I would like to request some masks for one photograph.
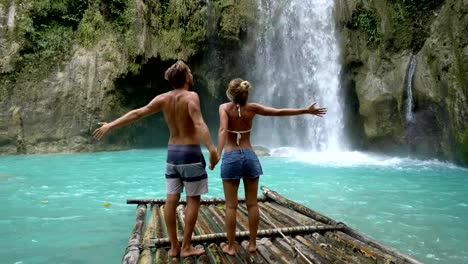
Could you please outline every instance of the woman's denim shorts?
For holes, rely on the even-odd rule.
[[[243,177],[256,178],[263,174],[262,168],[258,158],[254,151],[250,148],[245,148],[241,149],[235,149],[224,153],[221,166],[221,179],[240,179]]]

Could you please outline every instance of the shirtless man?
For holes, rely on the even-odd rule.
[[[169,254],[174,257],[179,254],[183,257],[194,255],[200,255],[204,253],[204,249],[194,248],[191,244],[192,235],[197,218],[200,204],[200,195],[208,192],[207,174],[205,170],[206,163],[201,151],[200,141],[204,143],[210,154],[210,170],[213,168],[218,159],[216,150],[211,138],[208,128],[203,119],[200,108],[199,98],[197,93],[189,91],[193,84],[193,77],[189,68],[184,62],[178,61],[165,72],[165,78],[173,86],[174,90],[157,96],[147,105],[141,108],[130,111],[121,117],[109,123],[100,123],[101,127],[94,131],[94,137],[99,140],[113,129],[127,125],[152,114],[162,111],[170,131],[166,169],[165,173],[167,197],[164,212],[165,220],[171,245]],[[182,246],[180,247],[176,233],[176,210],[184,185],[186,189],[187,202],[185,224]]]

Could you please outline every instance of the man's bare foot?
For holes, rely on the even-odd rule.
[[[227,254],[233,256],[234,256],[236,252],[237,242],[232,246],[231,246],[228,244],[223,242],[223,243],[220,244],[221,248],[222,246],[222,251]]]
[[[168,253],[170,257],[175,257],[179,256],[181,250],[179,246],[178,248],[171,248]]]
[[[203,248],[196,248],[192,246],[191,246],[187,249],[182,249],[180,253],[180,254],[182,257],[195,256],[199,256],[205,253],[205,249]]]

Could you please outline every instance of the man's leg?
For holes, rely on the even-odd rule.
[[[180,194],[167,194],[167,197],[165,205],[164,212],[165,221],[170,242],[171,242],[171,248],[169,254],[172,258],[178,255],[180,251],[180,246],[177,238],[176,229],[176,208],[178,204],[180,198]]]
[[[184,257],[195,255],[201,255],[206,251],[202,248],[194,248],[191,244],[191,240],[195,225],[197,220],[200,203],[200,195],[196,196],[187,196],[187,205],[185,213],[185,219],[184,236],[182,244],[181,252],[181,256]]]
[[[234,180],[223,180],[223,186],[225,197],[226,202],[225,213],[225,222],[228,241],[228,245],[222,248],[223,252],[224,252],[230,255],[235,255],[236,244],[235,243],[236,216],[236,212],[238,204],[238,188],[241,180],[232,179]]]
[[[259,177],[253,178],[245,177],[243,178],[246,198],[246,204],[248,211],[249,228],[250,234],[249,248],[247,249],[252,253],[256,252],[256,238],[258,229],[259,221],[259,210],[257,202],[257,197]]]

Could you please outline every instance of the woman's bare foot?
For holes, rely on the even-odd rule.
[[[168,253],[170,257],[175,257],[179,256],[181,250],[180,247],[176,247],[178,248],[171,248]]]
[[[205,253],[205,249],[203,248],[196,248],[192,246],[191,246],[187,249],[182,249],[180,253],[180,254],[182,257],[195,256],[199,256]]]
[[[236,252],[237,242],[235,242],[235,244],[231,246],[230,245],[223,242],[220,246],[222,247],[222,251],[227,254],[233,256],[234,256]]]

